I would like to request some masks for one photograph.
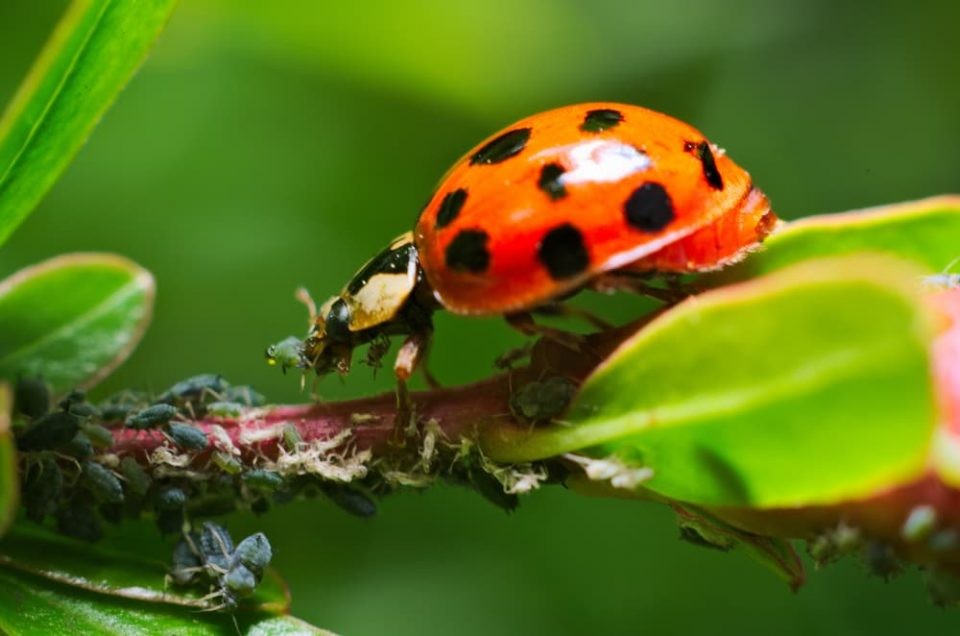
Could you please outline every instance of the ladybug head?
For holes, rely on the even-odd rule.
[[[362,267],[347,284],[341,293],[328,299],[316,313],[311,330],[301,346],[301,367],[315,370],[320,375],[332,372],[344,374],[349,371],[353,348],[393,334],[409,333],[413,327],[410,323],[410,308],[413,303],[414,291],[422,277],[417,252],[410,232],[399,237]]]

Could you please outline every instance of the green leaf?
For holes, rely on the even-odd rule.
[[[15,448],[10,429],[10,418],[12,406],[12,397],[10,389],[6,384],[0,384],[0,536],[2,536],[13,519],[17,508],[19,489],[19,484]]]
[[[70,633],[114,635],[158,634],[227,635],[239,633],[253,635],[294,634],[330,634],[293,617],[241,612],[232,617],[221,613],[206,613],[184,608],[139,602],[91,593],[12,570],[0,568],[0,630],[12,636],[31,634],[66,634]]]
[[[101,544],[91,544],[54,534],[40,527],[18,524],[0,542],[0,565],[52,581],[92,592],[134,600],[202,609],[209,607],[210,603],[202,600],[203,590],[178,587],[167,588],[164,583],[167,567],[164,562],[124,550],[115,550]],[[288,611],[290,603],[289,593],[284,582],[272,569],[268,571],[246,607],[265,612],[282,613]]]
[[[71,254],[54,258],[23,270],[0,282],[0,379],[14,380],[18,375],[42,375],[58,392],[95,384],[122,362],[137,345],[151,317],[155,283],[150,273],[129,260],[110,254]]]
[[[492,429],[484,440],[484,450],[496,461],[528,461],[573,451],[651,468],[654,474],[643,486],[658,496],[709,506],[783,507],[835,502],[866,496],[916,477],[926,470],[937,416],[933,401],[929,354],[933,331],[931,314],[917,293],[917,270],[898,261],[863,255],[857,258],[813,260],[756,280],[694,297],[661,315],[625,342],[585,383],[563,423],[529,433],[516,429]]]
[[[134,2],[115,0],[75,0],[66,12],[0,121],[0,245],[30,212],[63,171],[108,107],[129,79],[164,26],[175,4],[175,0],[141,0]]]
[[[809,217],[787,224],[767,239],[760,250],[735,267],[714,275],[714,280],[725,281],[755,277],[807,259],[865,252],[883,253],[913,262],[930,272],[946,272],[960,263],[960,195],[936,197],[910,202],[850,212]]]

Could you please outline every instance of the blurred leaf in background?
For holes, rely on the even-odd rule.
[[[158,389],[193,373],[216,371],[237,382],[250,382],[277,402],[303,400],[295,380],[263,365],[263,345],[306,328],[305,310],[291,298],[295,286],[305,283],[318,298],[334,292],[369,255],[411,224],[435,183],[453,161],[481,138],[520,116],[569,102],[608,99],[643,104],[691,122],[724,146],[770,196],[778,212],[790,218],[960,190],[960,44],[953,32],[960,21],[960,4],[933,0],[920,7],[887,0],[872,3],[787,0],[590,2],[527,0],[512,3],[378,2],[352,5],[308,2],[234,3],[221,0],[184,0],[147,64],[63,178],[0,253],[2,276],[56,254],[76,250],[121,252],[154,273],[159,286],[152,330],[131,360],[103,386],[104,393],[127,385]],[[930,607],[915,580],[873,584],[850,564],[824,571],[796,597],[743,557],[692,550],[679,542],[669,512],[548,491],[531,498],[510,518],[463,491],[441,489],[386,500],[374,521],[356,520],[323,503],[303,502],[279,508],[263,519],[240,516],[230,522],[237,532],[264,529],[277,547],[275,564],[292,586],[294,614],[346,634],[628,633],[643,628],[663,634],[712,630],[762,634],[938,632],[956,619]],[[494,354],[519,342],[498,322],[439,315],[434,369],[447,384],[488,375]],[[66,3],[19,2],[0,3],[0,99],[7,102]],[[329,377],[318,388],[330,399],[390,389],[389,373],[375,378],[361,367],[343,383]],[[637,314],[638,298],[585,295],[580,301],[619,321]]]

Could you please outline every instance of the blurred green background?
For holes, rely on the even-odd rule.
[[[263,364],[263,345],[306,328],[304,310],[291,295],[303,283],[320,299],[337,290],[365,258],[412,224],[421,205],[449,164],[484,136],[529,113],[576,101],[617,100],[660,109],[696,125],[749,170],[786,219],[960,190],[960,3],[932,2],[803,0],[774,1],[532,0],[331,2],[184,0],[156,49],[66,174],[0,254],[2,274],[65,251],[100,250],[124,253],[155,272],[160,286],[154,323],[138,351],[104,387],[139,386],[159,389],[187,375],[211,370],[256,386],[276,401],[301,401],[297,380]],[[318,501],[289,505],[259,519],[243,514],[229,521],[236,534],[263,528],[275,544],[277,565],[293,587],[295,614],[343,634],[571,634],[806,633],[871,634],[934,633],[960,624],[960,615],[931,607],[915,572],[889,584],[867,578],[854,562],[812,573],[809,585],[796,595],[741,553],[721,554],[681,544],[669,512],[652,506],[582,498],[558,489],[535,494],[509,517],[466,490],[437,489],[385,499],[378,517],[364,522]],[[494,354],[519,342],[499,321],[439,316],[433,367],[447,384],[489,375]],[[66,2],[0,2],[0,100],[8,101]],[[391,389],[390,375],[359,367],[344,383],[329,377],[317,389],[331,400]],[[581,299],[613,317],[627,318],[641,306],[635,298]]]

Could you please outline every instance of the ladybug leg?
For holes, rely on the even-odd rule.
[[[532,314],[528,312],[524,312],[505,315],[505,321],[513,328],[528,336],[538,336],[552,341],[574,351],[579,351],[586,338],[578,334],[538,324],[534,319]]]
[[[562,303],[553,303],[536,308],[534,313],[551,316],[580,319],[601,331],[612,329],[615,326],[589,311]]]
[[[421,365],[425,360],[429,347],[432,331],[424,331],[411,334],[406,338],[398,351],[394,367],[394,371],[397,382],[397,414],[391,441],[397,445],[403,445],[405,437],[405,432],[415,421],[415,406],[411,398],[407,384],[414,371],[420,366],[424,371],[425,376],[430,384],[433,376]]]
[[[606,274],[593,283],[592,287],[597,291],[606,292],[614,290],[622,290],[650,297],[663,302],[668,305],[673,305],[696,293],[697,288],[681,282],[678,274],[663,274],[662,279],[664,283],[663,287],[651,285],[652,278],[649,273],[644,273],[625,271],[618,271]]]

